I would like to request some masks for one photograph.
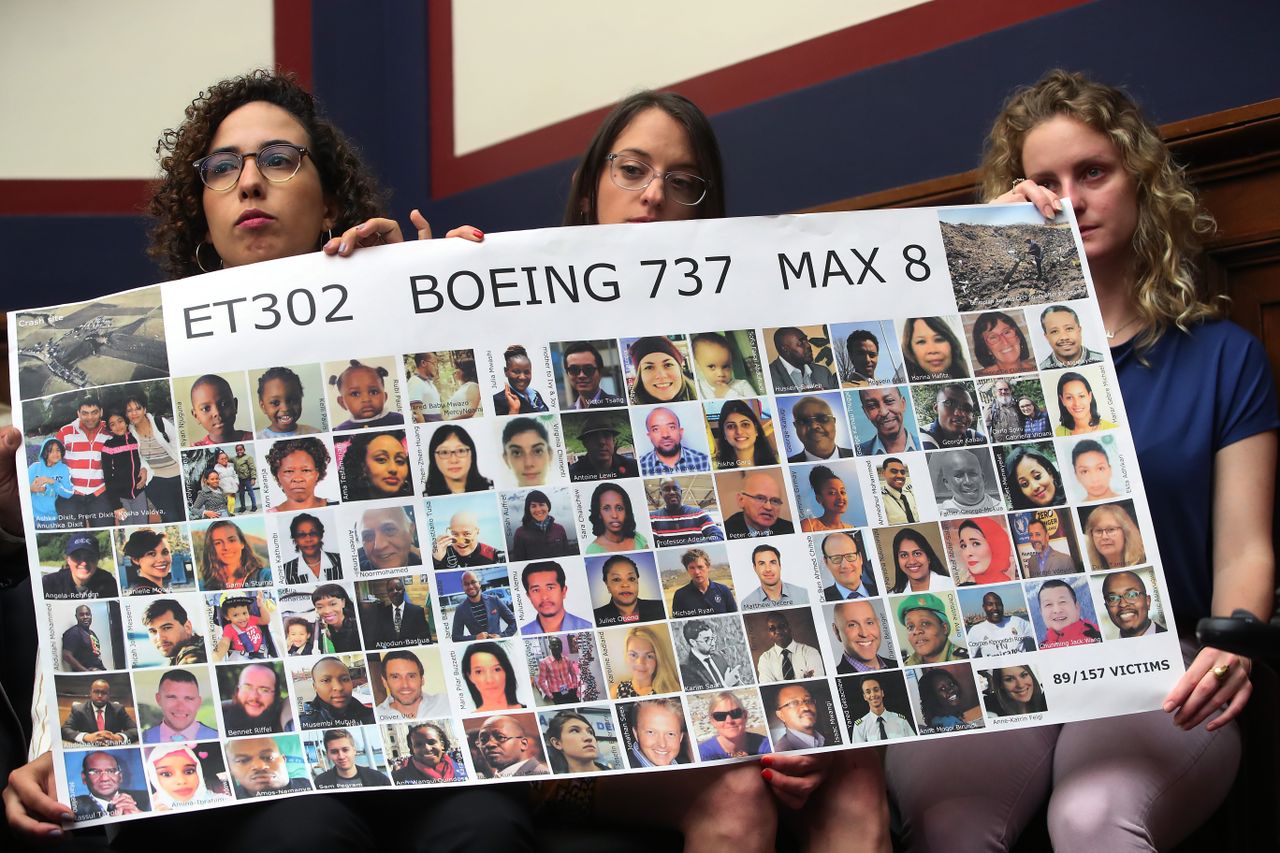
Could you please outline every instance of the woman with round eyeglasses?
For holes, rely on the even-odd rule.
[[[323,114],[315,99],[290,76],[262,70],[216,83],[187,105],[182,125],[164,133],[158,145],[162,177],[147,208],[154,219],[149,252],[166,273],[174,278],[318,251],[347,257],[358,248],[403,240],[400,228],[393,220],[380,218],[380,192],[355,149]],[[387,831],[380,822],[366,820],[362,808],[335,796],[326,800],[326,822],[292,818],[297,807],[284,800],[245,808],[238,820],[230,824],[214,812],[184,815],[180,832],[189,837],[216,837],[232,847],[258,845],[286,828],[288,844],[311,849],[332,842],[335,826],[348,838],[368,839],[367,850],[379,849],[374,841]],[[531,849],[529,821],[513,799],[466,793],[468,800],[423,797],[414,809],[412,824],[480,845]],[[47,837],[62,830],[58,822],[70,814],[53,796],[53,766],[50,752],[17,771],[5,797],[11,826],[21,833]],[[141,848],[166,844],[178,824],[152,830],[143,822],[122,827],[123,846]],[[430,236],[429,225],[416,210],[409,215],[421,238]],[[486,815],[484,822],[471,819],[472,809],[459,809],[459,802],[474,802]],[[3,441],[15,453],[21,440],[16,431]],[[148,830],[164,836],[146,839]]]
[[[981,366],[974,375],[980,377],[1034,371],[1037,367],[1029,345],[1021,328],[1011,316],[1001,311],[991,311],[979,315],[973,327],[974,357]]]
[[[493,483],[479,472],[475,442],[465,428],[454,425],[446,425],[436,429],[428,443],[428,473],[424,491],[427,496],[436,496],[492,489]]]
[[[762,735],[748,730],[748,713],[737,696],[730,691],[724,691],[711,698],[707,713],[716,734],[698,744],[700,760],[708,761],[768,754],[771,750],[768,739]]]
[[[1087,549],[1093,569],[1097,571],[1133,566],[1147,561],[1140,531],[1127,510],[1122,505],[1110,504],[1095,507],[1090,511],[1085,526]]]

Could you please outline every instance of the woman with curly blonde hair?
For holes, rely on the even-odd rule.
[[[1147,560],[1140,532],[1134,520],[1123,506],[1116,504],[1095,506],[1090,512],[1085,527],[1085,534],[1087,549],[1093,570],[1098,571],[1134,566]]]
[[[1274,564],[1271,529],[1275,482],[1277,406],[1270,366],[1259,342],[1237,326],[1219,319],[1216,306],[1198,291],[1193,262],[1198,238],[1213,227],[1156,129],[1124,92],[1057,69],[1010,97],[991,130],[980,178],[986,199],[1001,202],[1027,201],[1052,219],[1069,197],[1088,260],[1164,558],[1167,592],[1183,634],[1182,651],[1187,667],[1155,712],[932,743],[889,747],[886,764],[890,788],[903,818],[905,849],[939,849],[962,837],[974,849],[1000,850],[1011,846],[1048,796],[1048,828],[1055,851],[1169,849],[1216,811],[1233,782],[1242,750],[1236,718],[1251,694],[1251,660],[1213,647],[1198,648],[1191,633],[1199,617],[1244,609],[1264,618],[1272,611]],[[1008,775],[996,756],[1017,755],[1023,772]],[[940,766],[960,769],[942,779],[927,771]],[[954,799],[980,785],[984,796]],[[1100,526],[1108,516],[1095,511],[1090,521]]]

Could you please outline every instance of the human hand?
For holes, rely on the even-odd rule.
[[[399,224],[392,219],[376,217],[367,220],[349,229],[342,234],[327,241],[321,249],[326,255],[350,256],[356,249],[392,243],[404,242]]]
[[[468,225],[464,225],[450,230],[446,233],[445,238],[460,238],[472,242],[483,242],[484,234],[480,229]],[[432,231],[428,221],[419,210],[415,208],[410,213],[410,219],[417,232],[419,241],[432,239]]]
[[[21,435],[17,429],[11,426],[0,430],[0,527],[15,536],[23,536],[23,524],[18,493],[19,489],[16,458],[22,444]],[[54,481],[46,480],[45,486]]]
[[[113,808],[111,814],[118,815],[138,814],[140,810],[136,802],[132,796],[119,790],[111,800],[109,805]]]
[[[74,814],[68,806],[53,798],[56,790],[52,756],[51,752],[45,752],[33,761],[12,771],[9,776],[7,786],[3,791],[3,800],[8,824],[17,832],[26,836],[50,840],[59,839],[63,833],[60,823],[74,820]]]
[[[521,404],[520,398],[514,393],[509,384],[503,386],[503,391],[508,407],[508,413],[513,414],[519,411]]]
[[[433,549],[433,557],[437,560],[443,560],[446,554],[448,547],[453,544],[454,538],[451,533],[446,533],[438,537],[435,541]]]
[[[1029,202],[1035,205],[1038,211],[1047,219],[1052,220],[1062,209],[1061,202],[1057,194],[1029,179],[1018,181],[1009,191],[990,201],[1003,204],[1025,202]]]
[[[762,757],[762,776],[780,802],[788,808],[797,810],[803,807],[811,795],[823,783],[834,753],[803,755],[769,754]]]
[[[1252,691],[1250,677],[1252,659],[1210,647],[1205,647],[1198,654],[1186,671],[1166,696],[1162,707],[1166,712],[1174,713],[1173,723],[1184,730],[1194,729],[1218,708],[1223,708],[1223,712],[1206,726],[1206,731],[1213,731],[1227,724],[1237,716],[1248,701]],[[1224,676],[1220,679],[1214,670],[1226,667]]]
[[[740,664],[726,669],[724,675],[725,686],[736,686],[742,683],[742,672],[741,674],[742,665]]]

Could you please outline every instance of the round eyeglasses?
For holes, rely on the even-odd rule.
[[[664,183],[664,191],[670,198],[680,204],[688,206],[698,205],[705,197],[710,183],[705,179],[690,173],[674,171],[663,173],[658,172],[644,162],[615,153],[610,153],[606,157],[610,165],[610,176],[613,183],[620,188],[631,191],[643,191],[656,179],[662,179]]]
[[[303,158],[309,154],[308,148],[287,143],[273,143],[262,148],[257,152],[238,153],[231,151],[219,151],[197,160],[193,163],[204,185],[212,190],[220,192],[228,191],[237,185],[243,171],[244,160],[251,157],[255,159],[260,174],[271,183],[283,183],[292,179],[300,170]]]

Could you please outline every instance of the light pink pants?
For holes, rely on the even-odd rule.
[[[1136,715],[888,747],[886,759],[888,786],[901,814],[907,851],[1004,851],[1012,847],[1041,804],[1049,798],[1048,827],[1055,853],[1168,850],[1192,832],[1219,807],[1233,784],[1241,754],[1240,731],[1234,722],[1210,734],[1202,725],[1189,732],[1174,727],[1171,714],[1155,711]]]

